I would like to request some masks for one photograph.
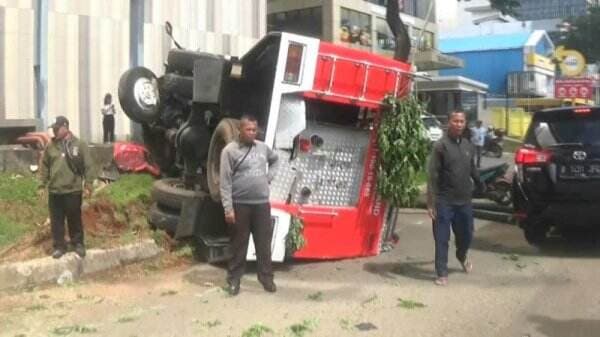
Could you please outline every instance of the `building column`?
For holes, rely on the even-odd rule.
[[[130,0],[130,67],[143,66],[144,56],[144,0]],[[143,141],[141,124],[130,120],[130,127],[131,139],[139,142]]]
[[[34,62],[35,90],[35,118],[41,121],[42,126],[45,130],[49,124],[47,113],[48,77],[48,59],[47,55],[48,47],[48,15],[49,7],[48,0],[36,0],[34,9],[35,13],[34,25],[35,29],[35,58]]]

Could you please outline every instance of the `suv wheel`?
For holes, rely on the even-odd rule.
[[[549,226],[539,219],[531,218],[528,220],[526,220],[522,227],[523,227],[524,234],[525,238],[529,244],[538,246],[544,243],[546,239]]]

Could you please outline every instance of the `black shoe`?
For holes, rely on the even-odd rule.
[[[261,282],[265,291],[269,292],[274,293],[277,291],[277,288],[274,282],[273,281],[269,281],[267,282]]]
[[[226,289],[229,295],[234,296],[238,295],[240,291],[240,282],[238,281],[228,281],[228,283]]]
[[[52,256],[54,259],[58,259],[62,257],[65,253],[65,251],[61,249],[55,249],[52,254]]]
[[[74,251],[75,251],[77,255],[78,255],[82,258],[84,258],[86,256],[86,252],[85,248],[83,244],[77,244],[75,247]]]

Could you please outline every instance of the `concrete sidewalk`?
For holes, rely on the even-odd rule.
[[[48,257],[31,260],[0,265],[0,291],[4,290],[34,286],[55,282],[61,283],[67,283],[85,275],[136,262],[157,256],[161,250],[153,240],[145,240],[138,243],[106,250],[96,249],[88,250],[87,255],[84,259],[71,252],[58,259]]]

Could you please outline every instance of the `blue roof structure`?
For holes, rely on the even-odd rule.
[[[499,50],[518,49],[524,47],[531,36],[531,32],[518,33],[501,35],[488,35],[450,38],[440,39],[439,44],[440,48],[439,48],[442,53],[447,53],[470,52],[476,51]]]

